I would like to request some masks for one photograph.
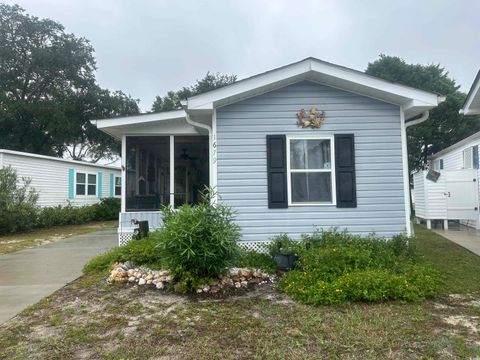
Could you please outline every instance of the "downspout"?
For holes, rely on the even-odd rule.
[[[402,127],[403,127],[402,134],[402,147],[404,147],[403,160],[402,159],[405,173],[404,174],[404,185],[405,191],[404,193],[405,199],[409,199],[408,204],[405,200],[405,205],[407,228],[407,236],[412,236],[414,230],[411,224],[411,212],[413,207],[410,188],[410,174],[408,168],[408,159],[407,144],[406,131],[408,127],[419,124],[424,121],[428,119],[429,115],[429,111],[423,112],[421,116],[418,118],[407,122],[404,117],[404,112],[402,107],[401,111]]]
[[[212,181],[213,177],[213,173],[212,169],[213,165],[212,162],[213,142],[213,131],[212,127],[206,124],[201,123],[194,121],[190,118],[190,116],[186,110],[185,112],[186,116],[185,118],[187,123],[195,127],[197,127],[205,129],[208,131],[209,139],[209,174],[210,182]],[[214,204],[216,203],[217,199],[216,195],[214,195],[211,200],[213,205]]]

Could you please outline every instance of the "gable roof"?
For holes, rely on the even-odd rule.
[[[281,88],[291,84],[306,80],[369,97],[397,105],[402,106],[407,120],[417,116],[428,110],[433,108],[445,100],[443,96],[371,76],[362,72],[310,57],[300,61],[258,74],[238,81],[230,85],[188,98],[184,103],[184,109],[173,111],[99,120],[91,120],[97,127],[110,134],[117,136],[122,127],[148,123],[152,124],[172,120],[186,119],[187,113],[194,116],[210,116],[214,109]]]
[[[120,166],[106,165],[98,164],[85,161],[74,160],[70,159],[61,158],[50,156],[32,153],[18,151],[5,149],[0,149],[0,155],[5,154],[20,156],[27,157],[35,159],[41,159],[60,162],[72,164],[76,164],[85,166],[89,166],[98,168],[102,168],[114,170],[120,170]],[[2,165],[0,163],[0,168]]]
[[[380,100],[386,102],[403,106],[407,120],[438,105],[446,98],[436,94],[377,78],[356,70],[326,62],[315,58],[310,57],[300,61],[241,80],[227,86],[188,98],[186,104],[187,111],[209,110],[277,89],[302,80],[308,80]]]
[[[460,112],[465,115],[480,115],[480,70],[479,70],[470,89],[466,99]]]

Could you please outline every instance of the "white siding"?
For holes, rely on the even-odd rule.
[[[426,207],[425,200],[426,202],[425,193],[425,187],[424,172],[420,171],[415,173],[413,177],[414,183],[414,187],[413,196],[415,200],[415,215],[422,218],[426,218]]]
[[[432,160],[443,159],[444,165],[444,170],[453,170],[464,169],[463,152],[466,148],[472,147],[478,145],[480,150],[480,139],[475,139],[446,153],[441,156],[432,158],[434,159]],[[479,188],[478,193],[479,191],[479,199],[480,197],[480,169],[477,169],[477,181]],[[480,211],[479,216],[477,222],[477,228],[480,224]],[[471,222],[461,222],[470,226],[472,225]]]
[[[39,192],[39,196],[38,205],[43,207],[47,206],[66,205],[69,200],[71,204],[77,206],[93,204],[101,200],[96,196],[78,196],[70,200],[68,199],[69,181],[69,169],[73,168],[77,172],[96,173],[98,178],[98,173],[102,171],[102,198],[110,197],[110,173],[120,177],[120,169],[107,168],[88,163],[80,164],[77,162],[66,162],[53,159],[41,158],[24,155],[6,153],[2,153],[3,159],[3,166],[12,166],[17,172],[18,178],[26,177],[31,179],[31,186]]]

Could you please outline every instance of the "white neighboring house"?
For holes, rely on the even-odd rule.
[[[31,186],[39,192],[38,205],[42,207],[72,204],[76,206],[89,205],[99,202],[102,198],[115,197],[121,198],[121,169],[117,167],[94,164],[86,162],[64,159],[30,153],[0,149],[0,168],[10,166],[16,170],[19,180],[23,177],[31,178]]]
[[[414,174],[416,217],[427,220],[427,227],[431,228],[431,220],[444,220],[444,228],[448,228],[448,220],[460,220],[463,224],[480,229],[479,199],[480,195],[479,149],[480,143],[480,131],[430,156],[431,169],[440,172],[440,176],[437,181],[431,181],[426,178],[428,171],[421,171]],[[479,71],[468,94],[463,107],[459,112],[465,115],[480,115],[480,71]]]

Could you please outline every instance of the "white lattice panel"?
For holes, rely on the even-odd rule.
[[[268,253],[267,246],[269,243],[269,241],[241,241],[237,244],[239,244],[239,246],[247,250],[250,250],[255,251],[261,253]]]
[[[126,232],[125,230],[122,232],[118,231],[118,244],[119,246],[123,246],[127,244],[128,242],[132,240],[133,235],[133,231]]]

